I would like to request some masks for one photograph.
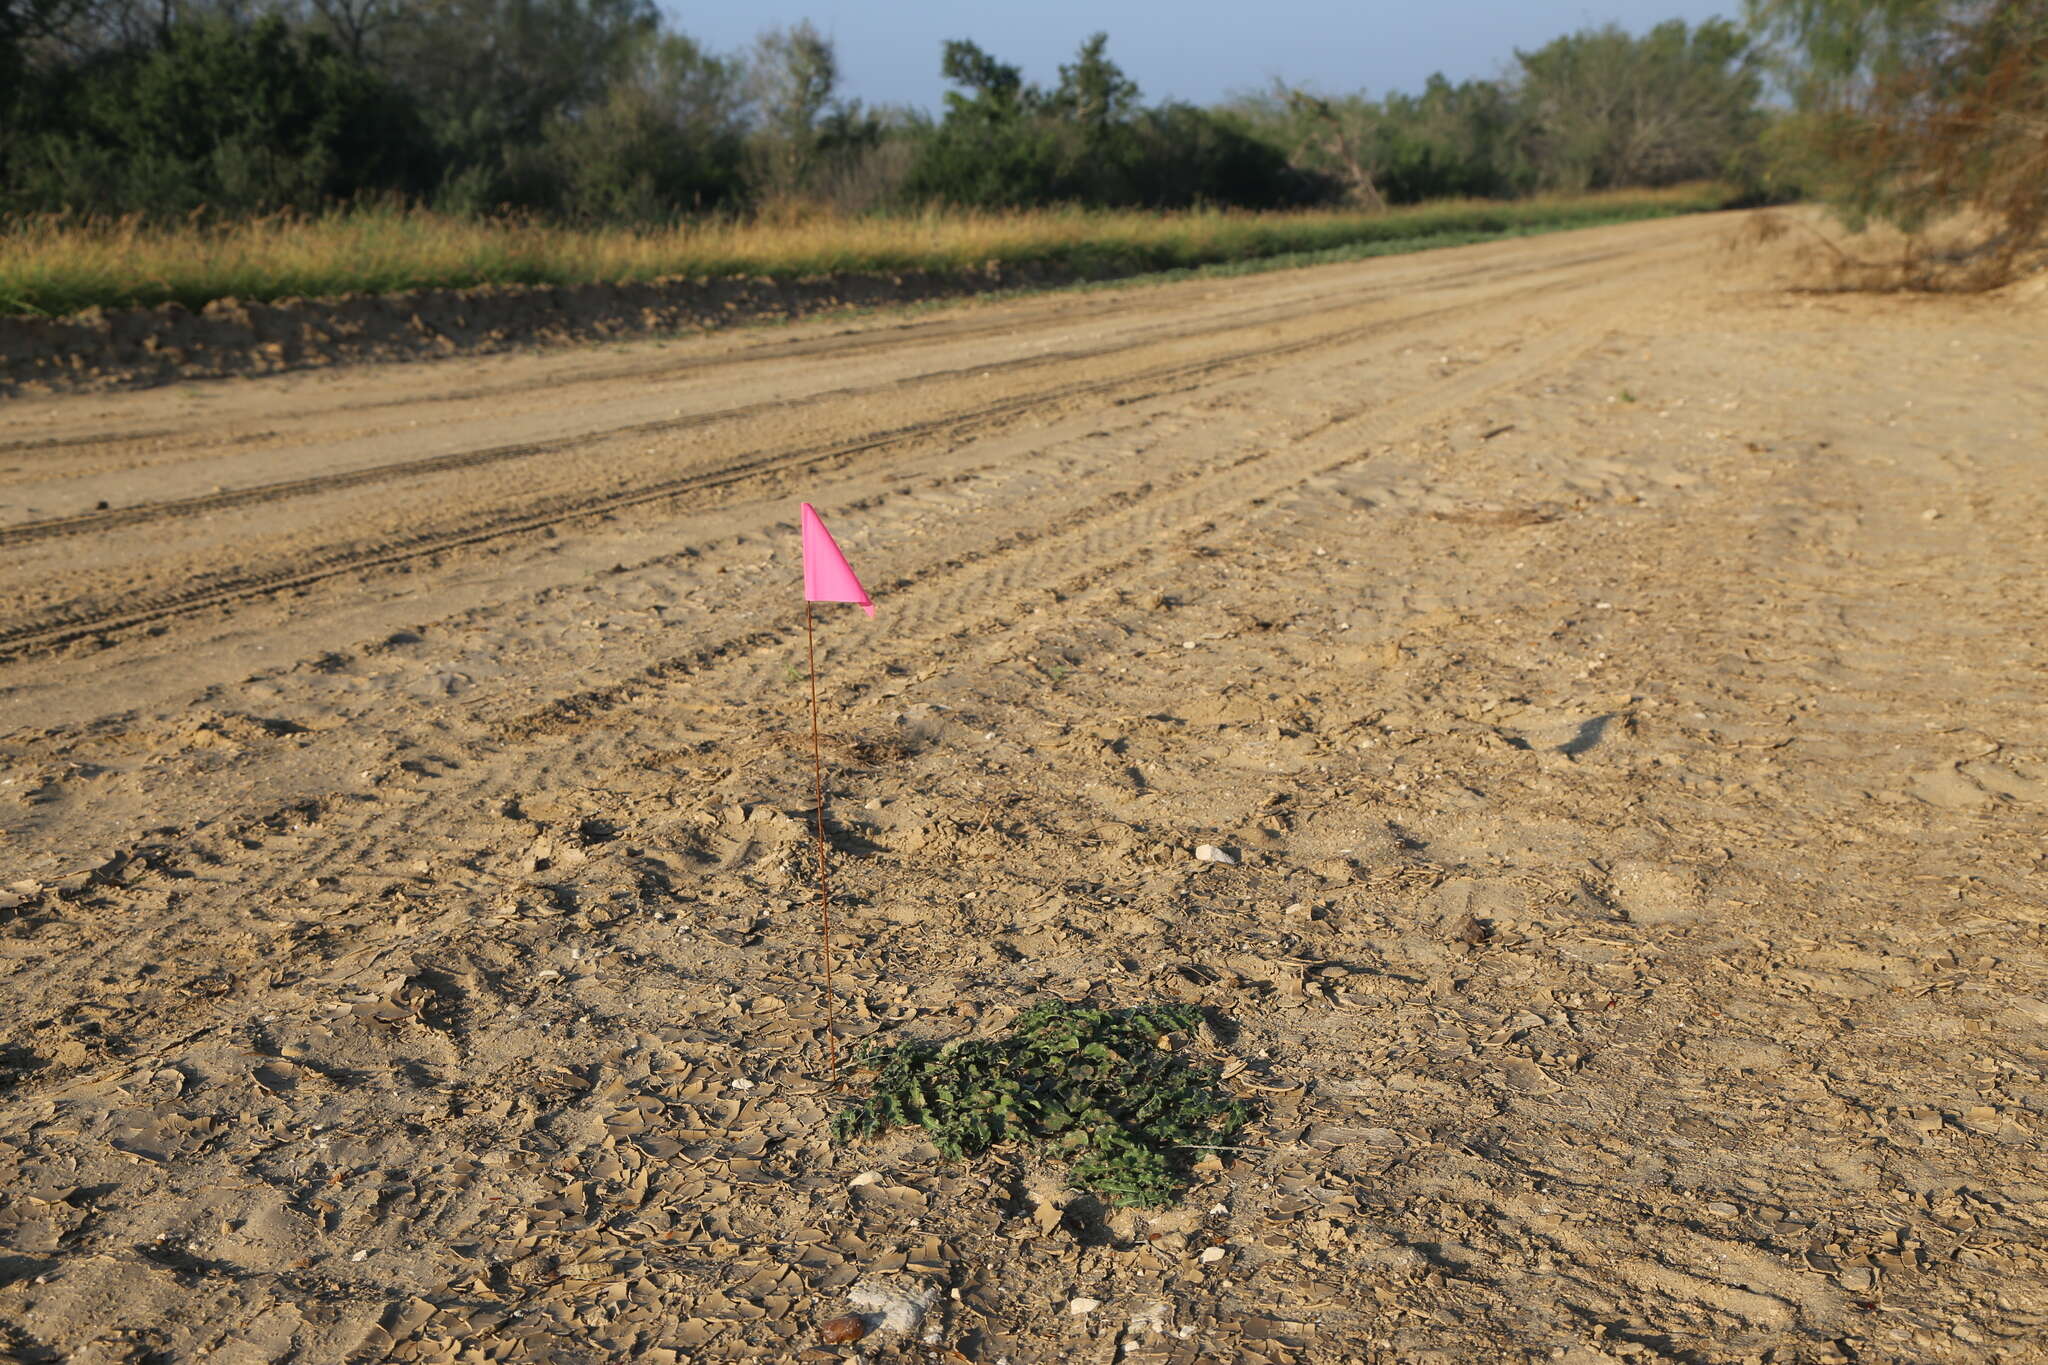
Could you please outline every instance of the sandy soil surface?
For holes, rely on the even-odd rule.
[[[2048,1332],[2048,747],[2042,585],[2048,578],[2048,331],[2039,302],[1802,296],[1706,217],[1234,280],[1056,296],[673,341],[9,403],[0,472],[0,1352],[26,1362],[837,1359],[815,1336],[857,1285],[939,1293],[916,1331],[868,1336],[873,1359],[926,1361],[2038,1361]],[[1231,1151],[1204,1154],[1182,1206],[1146,1214],[1102,1208],[1023,1152],[948,1164],[912,1136],[832,1146],[804,821],[810,780],[794,511],[816,501],[881,607],[827,609],[820,634],[840,906],[845,1038],[992,1033],[1033,1000],[1194,1001],[1214,1011],[1202,1048],[1260,1115]]]

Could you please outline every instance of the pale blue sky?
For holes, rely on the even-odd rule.
[[[679,28],[716,52],[744,48],[762,28],[808,18],[837,43],[844,94],[873,103],[907,103],[937,111],[945,86],[938,74],[941,44],[949,38],[970,38],[1002,60],[1023,66],[1027,80],[1051,85],[1079,42],[1097,29],[1110,32],[1109,54],[1138,82],[1148,103],[1172,97],[1206,104],[1281,78],[1332,92],[1414,90],[1439,69],[1455,80],[1496,75],[1512,61],[1513,49],[1535,47],[1564,32],[1612,21],[1636,32],[1673,17],[1694,21],[1739,13],[1740,0],[1436,0],[1345,4],[1330,0],[958,0],[766,0],[738,5],[662,0]]]

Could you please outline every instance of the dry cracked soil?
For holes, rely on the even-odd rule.
[[[2041,1360],[2048,1335],[2048,775],[2042,585],[2048,578],[2048,319],[2038,298],[1922,299],[1801,293],[1772,249],[1731,250],[1739,220],[1714,215],[1272,274],[957,304],[696,337],[9,401],[0,433],[0,1356],[27,1362],[703,1361],[1812,1362]],[[1258,1115],[1227,1150],[1192,1153],[1188,1195],[1163,1211],[1105,1208],[1028,1150],[949,1163],[912,1133],[833,1145],[807,819],[812,783],[795,515],[799,498],[820,506],[880,607],[821,611],[841,1041],[992,1035],[1035,1000],[1197,1003],[1213,1023],[1192,1047]],[[822,1346],[819,1325],[853,1311],[877,1320],[859,1343]]]

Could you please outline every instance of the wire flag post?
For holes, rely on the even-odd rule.
[[[870,598],[811,504],[801,504],[802,549],[805,585],[805,621],[810,690],[811,739],[813,748],[822,987],[826,1015],[825,1038],[828,1070],[834,1084],[838,1081],[836,1038],[837,1003],[833,983],[833,957],[824,776],[816,656],[814,602],[849,602],[859,604],[871,619],[876,613]]]

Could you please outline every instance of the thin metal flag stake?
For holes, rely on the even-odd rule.
[[[816,824],[821,945],[826,1019],[825,1035],[829,1074],[834,1085],[838,1083],[836,1044],[836,995],[833,988],[833,962],[824,791],[814,630],[812,603],[807,598],[805,619],[810,678],[810,695],[816,802]]]
[[[827,1060],[833,1085],[839,1082],[836,1043],[837,1002],[833,982],[833,959],[825,800],[813,602],[857,602],[871,619],[875,613],[870,598],[812,505],[803,503],[800,517],[804,578],[816,808],[820,934]]]

